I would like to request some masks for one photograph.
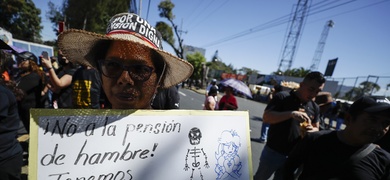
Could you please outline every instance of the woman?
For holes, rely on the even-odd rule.
[[[30,52],[22,52],[19,56],[19,62],[18,66],[20,71],[19,75],[19,79],[17,82],[17,87],[21,89],[25,94],[23,98],[18,102],[18,109],[19,115],[27,132],[29,132],[30,123],[30,115],[29,110],[32,108],[43,108],[43,104],[41,100],[41,91],[43,90],[44,80],[45,82],[44,73],[37,64],[37,57]]]
[[[237,100],[236,99],[233,93],[233,88],[229,86],[225,87],[225,94],[221,99],[219,103],[219,109],[222,110],[237,110],[238,108]]]
[[[72,78],[76,70],[74,64],[69,61],[65,56],[63,56],[61,51],[59,50],[58,52],[60,57],[59,60],[60,65],[61,63],[62,69],[58,72],[58,76],[54,68],[52,61],[49,59],[42,58],[42,64],[47,70],[49,74],[50,83],[49,86],[54,93],[53,96],[53,101],[57,103],[53,103],[54,108],[71,108],[73,107],[72,98],[72,87],[71,89]],[[48,92],[46,91],[47,92],[42,92],[42,95]]]
[[[128,13],[123,13],[113,16],[109,22],[106,35],[97,34],[80,30],[68,30],[59,35],[59,46],[69,60],[75,62],[98,69],[101,76],[103,90],[113,109],[152,109],[151,102],[157,90],[158,87],[167,88],[175,85],[185,80],[192,74],[193,68],[191,64],[162,50],[162,39],[160,34],[147,22],[136,14]]]
[[[218,100],[217,102],[218,89],[214,86],[212,86],[209,90],[208,95],[205,100],[204,104],[204,108],[202,109],[207,110],[218,110]]]

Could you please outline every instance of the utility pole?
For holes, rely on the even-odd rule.
[[[309,7],[309,0],[298,0],[294,14],[292,14],[292,18],[291,22],[289,26],[289,30],[285,41],[282,47],[283,48],[281,58],[278,69],[278,72],[287,70],[291,68],[294,59],[301,33],[301,31],[303,28],[308,11]]]
[[[322,54],[323,53],[326,41],[330,28],[332,28],[334,26],[334,22],[332,20],[328,20],[330,21],[327,21],[322,32],[320,39],[318,43],[317,48],[314,55],[312,62],[312,65],[310,66],[310,70],[313,71],[317,70],[321,60]]]
[[[182,30],[183,22],[183,18],[181,21],[180,29],[178,29],[178,31],[181,39],[182,33],[188,34],[186,33],[189,31],[186,31]]]

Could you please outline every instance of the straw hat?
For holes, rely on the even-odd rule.
[[[97,68],[97,63],[94,58],[89,55],[97,52],[92,52],[96,43],[102,40],[122,41],[131,42],[131,45],[137,46],[146,49],[150,49],[161,55],[166,65],[163,81],[161,84],[162,88],[167,88],[177,84],[187,79],[192,75],[193,67],[190,63],[167,52],[162,50],[162,41],[161,34],[145,20],[136,14],[128,13],[121,13],[113,16],[110,20],[106,31],[106,35],[98,34],[81,30],[71,29],[63,32],[59,35],[58,40],[59,46],[63,53],[70,61]],[[128,50],[131,50],[130,45]]]
[[[315,101],[319,106],[323,106],[329,104],[333,102],[333,100],[332,96],[330,92],[319,92],[315,99]]]

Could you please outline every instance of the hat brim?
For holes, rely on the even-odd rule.
[[[333,102],[333,99],[330,92],[320,92],[316,97],[315,101],[320,107],[323,106],[327,105]]]
[[[192,75],[193,71],[193,67],[190,63],[171,54],[165,51],[156,48],[152,46],[146,42],[135,36],[130,34],[128,35],[124,34],[116,37],[99,34],[81,30],[74,29],[70,29],[61,33],[58,38],[58,43],[59,47],[68,60],[84,65],[92,67],[97,68],[97,62],[89,57],[87,55],[97,42],[103,40],[124,41],[129,42],[135,46],[152,50],[156,52],[161,55],[166,64],[163,80],[161,84],[161,88],[167,88],[175,85],[180,83],[187,79]]]

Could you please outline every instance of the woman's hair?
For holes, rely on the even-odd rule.
[[[19,101],[24,97],[24,93],[23,90],[22,90],[16,86],[16,83],[12,80],[6,81],[2,78],[4,77],[2,75],[0,78],[0,85],[2,85],[6,87],[10,90],[12,91],[15,96],[17,100],[18,101]],[[4,71],[0,66],[0,71],[2,72]]]
[[[40,77],[43,84],[45,84],[45,72],[42,70],[40,68],[33,60],[29,60],[29,70],[30,72],[34,72],[38,74]]]

